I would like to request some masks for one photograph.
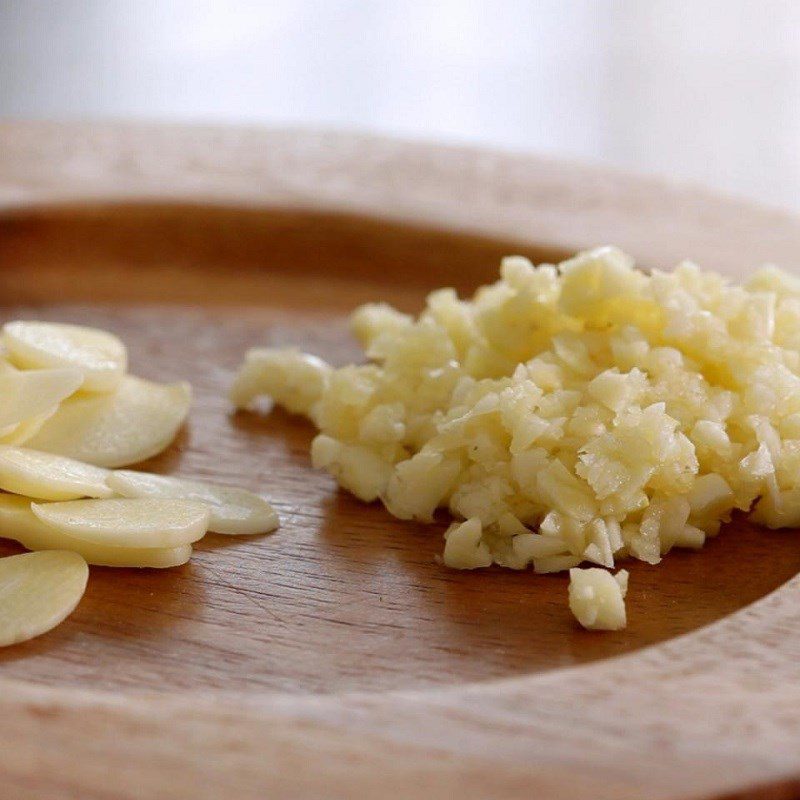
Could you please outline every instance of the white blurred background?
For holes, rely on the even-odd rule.
[[[800,210],[800,2],[794,0],[543,0],[279,0],[0,0],[0,118],[132,118],[357,128],[410,137],[472,143],[553,154],[699,182],[724,191]]]

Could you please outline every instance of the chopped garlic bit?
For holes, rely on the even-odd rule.
[[[443,558],[445,565],[457,569],[472,569],[490,566],[492,562],[492,557],[488,547],[481,539],[482,531],[480,519],[473,518],[461,523],[453,523],[445,534],[446,539]]]
[[[231,391],[231,398],[238,407],[247,407],[257,396],[266,395],[293,413],[308,414],[325,389],[331,369],[325,362],[314,356],[302,353],[294,349],[252,348],[246,355],[245,363],[239,372]]]
[[[742,287],[686,262],[671,272],[638,272],[631,257],[612,247],[581,253],[559,265],[534,265],[520,256],[503,259],[500,280],[463,301],[450,289],[434,291],[417,320],[382,304],[366,305],[353,314],[353,327],[369,362],[336,369],[294,351],[260,351],[248,357],[233,391],[237,402],[247,402],[255,390],[310,418],[320,430],[312,448],[312,461],[363,500],[380,499],[397,518],[431,521],[437,508],[448,508],[457,521],[447,534],[444,563],[467,568],[497,564],[516,569],[532,566],[538,572],[566,570],[587,561],[609,569],[628,556],[655,564],[674,547],[700,548],[737,509],[769,527],[800,526],[800,281],[773,268],[761,271]]]
[[[312,441],[311,454],[313,467],[327,469],[342,485],[357,497],[367,502],[377,499],[385,489],[391,474],[391,466],[370,449],[362,446],[345,444],[327,435],[320,434]]]
[[[570,568],[569,601],[570,609],[580,624],[585,628],[591,630],[620,630],[626,626],[626,610],[624,601],[628,586],[628,571],[620,570],[616,575],[599,568]]]

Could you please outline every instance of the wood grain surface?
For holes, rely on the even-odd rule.
[[[434,563],[444,527],[405,524],[344,494],[307,464],[311,426],[286,414],[234,414],[224,395],[244,349],[257,343],[297,344],[341,364],[360,356],[346,329],[346,312],[364,300],[386,299],[414,311],[430,288],[452,284],[464,292],[494,277],[500,255],[518,251],[537,259],[556,258],[576,248],[611,241],[631,250],[648,266],[665,266],[686,255],[735,275],[768,259],[792,269],[800,252],[800,223],[788,216],[655,181],[529,158],[341,135],[200,128],[5,124],[0,129],[0,320],[21,316],[84,322],[114,330],[130,344],[132,370],[155,380],[190,379],[197,396],[189,423],[172,448],[146,467],[240,485],[267,493],[281,512],[282,526],[274,535],[242,539],[208,536],[189,565],[166,571],[93,569],[87,595],[74,616],[50,634],[0,653],[0,781],[4,797],[417,797],[600,798],[795,797],[800,767],[800,545],[794,532],[765,532],[736,520],[701,553],[672,553],[659,568],[632,563],[628,630],[600,636],[580,630],[568,614],[565,577],[503,571],[451,572]]]

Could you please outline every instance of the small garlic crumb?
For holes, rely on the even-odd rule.
[[[238,374],[230,393],[232,400],[237,407],[243,408],[249,405],[257,396],[267,395],[292,413],[308,414],[325,389],[332,368],[318,357],[289,348],[253,348],[245,355],[245,362]]]
[[[443,559],[446,566],[456,569],[473,569],[487,567],[492,564],[492,557],[487,545],[481,541],[482,529],[480,519],[473,518],[461,523],[453,523],[445,534],[446,541],[444,550]]]
[[[320,434],[312,441],[311,452],[312,463],[315,468],[326,469],[337,479],[340,484],[361,500],[368,502],[375,500],[384,492],[393,470],[371,450],[361,446],[345,444],[325,434]]]
[[[570,568],[569,601],[570,610],[584,628],[592,630],[620,630],[626,627],[626,610],[624,600],[627,593],[629,573],[625,570],[620,570],[615,576],[603,569],[597,568]]]

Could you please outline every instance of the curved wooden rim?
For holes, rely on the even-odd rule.
[[[595,798],[702,797],[739,791],[741,797],[788,797],[800,768],[800,576],[761,601],[706,629],[615,660],[489,684],[454,687],[444,691],[322,696],[260,695],[108,695],[0,680],[0,779],[18,796],[34,791],[42,796],[199,798],[225,796],[446,797],[590,796]],[[349,134],[141,125],[15,124],[0,125],[0,212],[53,203],[169,199],[347,212],[523,241],[558,252],[613,241],[650,266],[668,266],[686,256],[734,275],[767,259],[791,268],[800,247],[800,219],[661,181],[524,156],[401,142]],[[773,781],[773,789],[748,790]]]

